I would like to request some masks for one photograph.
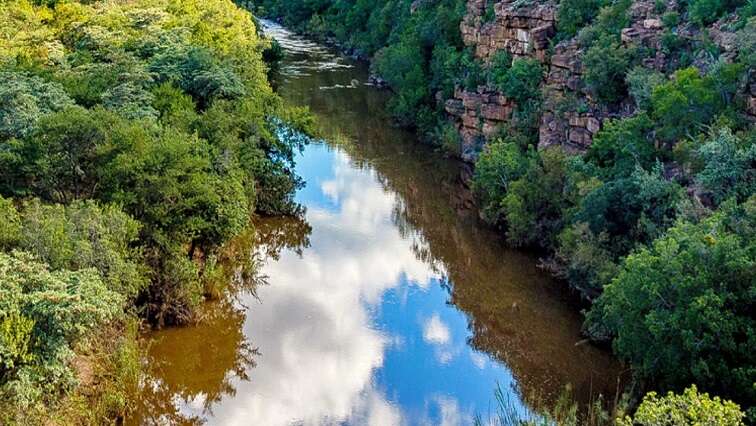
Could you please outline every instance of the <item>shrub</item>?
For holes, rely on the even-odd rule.
[[[659,125],[658,134],[662,140],[671,143],[683,138],[691,138],[699,133],[716,116],[727,108],[731,101],[736,89],[738,80],[742,71],[742,66],[738,64],[717,65],[712,74],[703,76],[693,67],[680,70],[675,73],[672,80],[655,87],[651,97],[652,115]]]
[[[607,120],[603,127],[595,137],[586,156],[587,160],[603,169],[604,178],[614,178],[628,176],[639,167],[646,169],[652,168],[659,157],[659,155],[650,137],[654,127],[653,123],[646,114],[640,114],[631,118]]]
[[[696,386],[692,385],[684,390],[682,394],[677,394],[670,392],[665,396],[659,396],[654,391],[645,395],[633,418],[627,417],[618,421],[619,426],[684,426],[688,425],[725,426],[739,426],[744,425],[743,419],[744,415],[737,404],[727,400],[723,401],[718,397],[711,398],[707,393],[699,393]]]
[[[132,248],[137,242],[141,225],[115,206],[100,206],[91,201],[77,202],[68,206],[56,205],[45,205],[36,200],[24,204],[22,212],[23,232],[19,243],[19,247],[35,256],[55,270],[63,269],[75,271],[90,268],[96,269],[109,289],[118,293],[133,301],[137,295],[148,283],[140,252]]]
[[[654,88],[666,81],[665,76],[661,73],[650,70],[644,67],[637,66],[630,71],[626,77],[626,81],[629,93],[632,97],[639,110],[648,110],[651,106],[651,98]]]
[[[615,103],[624,99],[627,94],[627,88],[625,80],[627,72],[631,63],[631,52],[617,42],[611,41],[607,38],[602,38],[588,49],[583,58],[585,70],[583,79],[588,89],[601,101],[607,103]]]
[[[505,212],[508,242],[515,246],[537,246],[550,249],[554,248],[556,244],[555,240],[563,225],[563,211],[566,207],[567,202],[564,188],[567,167],[565,155],[558,147],[539,152],[531,151],[527,154],[527,169],[523,176],[511,183],[505,196],[502,201],[502,206]]]
[[[16,245],[20,239],[22,230],[20,217],[14,205],[12,200],[4,198],[0,195],[0,250],[6,250]]]
[[[603,0],[560,0],[557,16],[558,28],[560,34],[560,38],[565,39],[576,35],[581,28],[589,24],[598,13],[601,8],[607,3]]]
[[[734,10],[738,7],[748,3],[743,0],[691,0],[688,5],[688,12],[692,21],[702,26],[713,23],[726,13]]]

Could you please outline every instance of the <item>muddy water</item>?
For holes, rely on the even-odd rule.
[[[391,127],[384,113],[386,94],[368,85],[366,68],[334,54],[327,49],[266,22],[267,32],[280,41],[288,54],[275,78],[280,94],[294,104],[309,106],[327,130],[327,143],[310,145],[298,158],[297,169],[308,185],[296,197],[307,209],[302,218],[259,220],[251,251],[263,260],[254,292],[244,291],[206,308],[206,320],[199,326],[153,333],[147,362],[151,372],[142,392],[140,413],[128,422],[135,424],[303,425],[471,424],[477,414],[485,418],[496,406],[494,390],[500,388],[510,409],[523,413],[544,408],[569,384],[579,401],[614,392],[620,367],[607,352],[580,342],[581,316],[552,279],[536,267],[536,258],[504,247],[498,236],[478,223],[460,182],[460,165],[417,143],[412,134]]]

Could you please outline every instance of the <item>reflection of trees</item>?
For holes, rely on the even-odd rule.
[[[312,229],[308,222],[304,219],[304,215],[292,217],[274,217],[255,219],[255,226],[256,230],[255,237],[255,244],[257,248],[264,256],[275,260],[279,259],[281,251],[286,250],[291,250],[301,256],[303,250],[310,246],[310,236]]]
[[[569,306],[557,283],[537,268],[535,259],[525,254],[507,249],[493,232],[478,225],[474,212],[467,209],[471,199],[460,179],[460,165],[417,143],[410,134],[387,126],[379,111],[383,95],[373,91],[351,90],[318,97],[312,105],[315,113],[325,116],[332,126],[349,136],[359,135],[359,142],[341,144],[359,167],[371,167],[377,170],[381,184],[388,190],[399,194],[392,217],[402,236],[413,240],[413,248],[418,258],[446,274],[451,302],[468,314],[472,346],[504,362],[512,371],[519,385],[518,391],[535,408],[541,407],[539,400],[550,404],[565,385],[572,384],[576,396],[585,401],[599,393],[610,395],[615,390],[618,365],[609,354],[588,344],[578,346],[581,318],[575,306]],[[320,84],[301,79],[297,84]],[[300,86],[296,92],[307,93]]]
[[[260,353],[246,340],[243,330],[246,312],[235,304],[239,293],[250,292],[254,295],[255,287],[265,282],[265,278],[259,274],[260,257],[269,256],[277,260],[284,249],[300,252],[309,245],[310,225],[300,216],[280,218],[256,218],[248,229],[226,245],[218,254],[218,261],[224,271],[222,278],[232,281],[231,291],[224,297],[204,305],[200,323],[190,327],[167,329],[155,333],[152,337],[146,361],[148,368],[147,376],[141,385],[140,400],[132,424],[163,424],[192,425],[205,423],[203,419],[211,415],[214,405],[227,396],[234,396],[238,382],[249,380],[248,372],[255,367],[255,359]],[[192,404],[192,413],[183,412],[181,408]],[[196,413],[197,405],[201,406],[201,413]]]
[[[156,332],[149,347],[147,360],[148,374],[141,386],[139,406],[136,412],[145,417],[138,419],[138,424],[201,424],[203,417],[212,413],[213,406],[226,396],[235,395],[235,382],[249,379],[247,371],[254,367],[257,350],[246,341],[242,328],[245,317],[244,312],[225,299],[207,304],[203,321],[196,326],[168,329]],[[203,407],[198,415],[181,412],[181,408],[190,403]]]

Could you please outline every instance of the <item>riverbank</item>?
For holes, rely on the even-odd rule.
[[[11,30],[0,34],[0,98],[0,220],[0,424],[46,424],[55,417],[62,423],[93,424],[123,420],[130,410],[130,394],[139,383],[140,354],[135,340],[139,321],[159,328],[196,322],[198,309],[205,300],[223,292],[229,281],[216,281],[223,273],[217,261],[227,243],[245,229],[252,214],[283,215],[296,214],[299,206],[291,200],[302,181],[292,172],[294,155],[308,140],[304,134],[314,130],[306,110],[285,107],[268,83],[262,53],[268,42],[258,37],[251,16],[227,0],[202,1],[72,2],[34,4],[21,0],[0,3],[0,25]]]

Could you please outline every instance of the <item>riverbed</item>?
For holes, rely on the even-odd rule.
[[[152,332],[139,411],[128,424],[303,425],[468,425],[478,416],[486,419],[497,407],[495,392],[498,388],[510,410],[526,415],[553,403],[568,385],[578,401],[586,402],[602,394],[613,398],[620,366],[607,351],[582,342],[580,313],[562,285],[537,267],[537,257],[506,248],[499,234],[479,223],[462,179],[463,165],[418,142],[413,134],[393,127],[385,111],[388,93],[368,84],[367,67],[265,20],[266,32],[279,41],[287,54],[273,77],[280,95],[292,104],[310,107],[325,131],[324,141],[311,144],[297,157],[297,171],[307,184],[296,196],[305,210],[300,218],[257,219],[255,255],[260,261],[259,284],[207,306],[201,325]]]

